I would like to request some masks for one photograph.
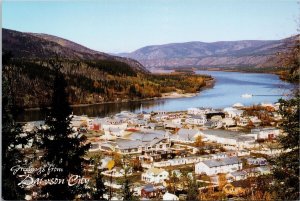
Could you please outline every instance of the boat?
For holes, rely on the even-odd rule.
[[[252,98],[253,95],[251,94],[249,94],[245,93],[247,94],[242,94],[241,97],[244,98]]]

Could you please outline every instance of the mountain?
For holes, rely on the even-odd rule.
[[[53,89],[52,82],[53,84],[54,66],[60,66],[60,70],[65,76],[68,86],[69,102],[74,105],[81,104],[91,104],[107,102],[117,102],[150,98],[159,97],[164,93],[173,91],[182,92],[196,92],[206,85],[206,81],[212,78],[198,75],[156,75],[152,74],[147,70],[137,61],[133,59],[114,56],[101,52],[93,50],[71,41],[47,34],[27,33],[6,29],[2,29],[2,59],[9,62],[3,67],[3,76],[10,77],[10,83],[15,105],[22,108],[42,107],[49,106]]]
[[[253,40],[231,41],[224,41],[208,43],[202,42],[197,42],[175,43],[170,44],[149,46],[141,48],[131,53],[124,53],[120,55],[135,59],[142,63],[145,67],[187,67],[185,66],[195,67],[272,67],[280,66],[280,60],[277,56],[277,53],[281,51],[286,51],[287,47],[300,35],[280,40]]]
[[[7,29],[2,29],[2,37],[3,51],[11,51],[15,57],[19,58],[23,58],[42,59],[55,57],[57,55],[62,58],[73,60],[105,60],[122,62],[127,64],[135,70],[142,72],[148,72],[140,63],[132,59],[115,56],[100,52],[92,50],[76,43],[59,37],[46,34],[29,33],[21,32],[16,31]]]

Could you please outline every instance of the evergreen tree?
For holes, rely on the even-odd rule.
[[[299,92],[296,92],[295,97],[289,100],[280,99],[280,112],[283,118],[282,128],[284,132],[283,136],[278,139],[280,143],[285,152],[284,152],[277,157],[274,164],[273,175],[275,180],[274,191],[276,195],[276,199],[289,200],[299,200],[299,147],[300,143],[299,138],[299,107],[300,103]]]
[[[94,157],[93,157],[92,161],[94,162],[94,167],[95,165],[94,172],[96,172],[95,185],[95,192],[93,192],[93,199],[96,200],[107,200],[103,198],[104,194],[108,191],[107,190],[104,184],[103,177],[101,173],[101,170],[99,169],[99,165],[101,165],[100,159],[101,161],[101,156],[99,155]]]
[[[130,183],[128,178],[125,178],[125,180],[123,186],[122,192],[123,196],[123,199],[127,201],[128,200],[132,200],[133,194],[131,190],[130,189]]]
[[[101,173],[102,172],[98,170],[96,181],[96,191],[93,196],[94,199],[97,200],[107,200],[103,198],[104,195],[107,191],[103,181],[103,177]]]
[[[122,194],[123,200],[128,201],[133,201],[138,199],[133,195],[133,191],[131,189],[131,182],[127,176],[127,174],[130,169],[131,168],[127,166],[124,161],[125,161],[125,158],[123,158],[123,162],[124,162],[123,166],[124,172],[124,181],[122,189]]]
[[[42,189],[42,199],[59,200],[72,200],[78,196],[84,194],[85,190],[84,184],[69,186],[67,180],[73,175],[83,176],[83,166],[86,161],[83,157],[89,148],[90,144],[83,144],[86,140],[85,136],[73,131],[70,124],[72,119],[71,112],[71,108],[68,101],[68,97],[66,90],[67,85],[64,76],[60,71],[61,65],[55,61],[50,61],[51,66],[55,72],[53,88],[53,94],[51,103],[51,107],[45,120],[46,129],[40,129],[41,139],[39,147],[44,153],[42,159],[42,163],[48,167],[51,165],[57,168],[60,168],[64,171],[53,171],[44,175],[44,179],[51,178],[57,178],[66,180],[63,184],[51,185],[45,185]]]
[[[8,76],[9,72],[9,61],[12,56],[10,53],[2,54],[3,63],[2,92],[2,198],[5,200],[23,200],[25,197],[25,190],[18,185],[19,181],[17,175],[13,175],[13,173],[9,170],[13,167],[17,165],[24,165],[24,156],[21,152],[17,147],[19,145],[26,144],[27,141],[26,138],[22,138],[20,135],[21,131],[22,131],[20,125],[17,125],[15,121],[15,112],[13,103],[12,99],[14,95],[12,92],[10,83],[14,81]]]
[[[198,185],[195,179],[193,179],[195,178],[191,179],[188,183],[187,198],[185,199],[189,200],[198,201],[199,199]]]

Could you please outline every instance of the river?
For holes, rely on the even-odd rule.
[[[73,113],[77,115],[87,115],[91,117],[102,117],[114,114],[124,110],[135,112],[140,111],[142,105],[142,110],[148,112],[160,110],[167,111],[180,111],[185,110],[190,107],[203,107],[222,108],[230,106],[236,103],[241,103],[244,105],[250,105],[262,103],[273,103],[275,102],[284,95],[290,94],[293,87],[292,84],[280,80],[278,76],[273,74],[251,73],[232,72],[212,71],[196,71],[197,74],[208,74],[215,78],[215,83],[213,87],[202,91],[196,96],[186,98],[166,99],[162,99],[121,103],[110,103],[76,107],[73,108]],[[43,119],[43,114],[38,110],[29,110],[31,111],[26,111],[18,117],[18,121],[34,121]],[[250,98],[242,98],[241,95],[246,93],[255,95]]]

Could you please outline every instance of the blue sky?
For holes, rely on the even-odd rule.
[[[144,46],[177,42],[200,41],[208,42],[232,40],[242,40],[281,39],[297,33],[297,20],[299,16],[300,7],[296,0],[173,0],[115,0],[41,1],[14,1],[4,0],[2,7],[2,27],[27,32],[47,33],[65,38],[86,46],[92,49],[111,53],[132,51]]]

